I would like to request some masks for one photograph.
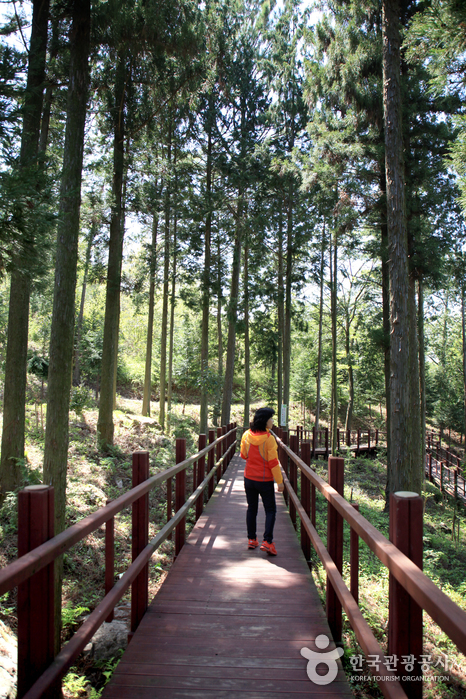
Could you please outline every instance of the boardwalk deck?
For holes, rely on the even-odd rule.
[[[245,525],[246,505],[241,475],[242,463],[238,455],[233,460],[171,569],[161,589],[155,597],[104,693],[102,699],[188,699],[263,699],[282,695],[295,699],[351,697],[351,692],[340,663],[337,678],[328,685],[318,686],[309,680],[306,673],[307,660],[301,656],[300,649],[304,647],[323,653],[316,648],[315,639],[319,634],[331,635],[318,595],[281,496],[277,496],[278,509],[275,536],[278,555],[275,559],[258,550],[247,550]],[[258,521],[258,538],[261,539],[264,522],[261,506]],[[323,664],[317,667],[326,675],[327,669]],[[335,647],[332,640],[326,651]]]

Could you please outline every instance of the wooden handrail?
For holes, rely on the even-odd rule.
[[[34,684],[25,695],[23,699],[40,699],[46,690],[62,677],[83,650],[98,628],[102,625],[109,613],[121,598],[134,580],[148,562],[156,549],[165,541],[176,526],[183,518],[201,495],[218,468],[237,444],[233,442],[225,453],[214,466],[186,502],[147,545],[125,572],[110,591],[93,611],[67,644],[63,647],[49,667]]]
[[[127,492],[104,507],[89,515],[22,557],[12,562],[0,571],[0,596],[15,587],[43,568],[110,519],[158,485],[187,467],[214,448],[216,444],[228,438],[228,436],[236,431],[236,428],[222,436],[199,452],[180,463],[160,473],[153,476],[143,483]]]
[[[301,525],[305,528],[334,588],[337,595],[346,613],[360,645],[366,656],[370,655],[377,657],[379,666],[383,664],[384,654],[367,622],[364,618],[355,599],[346,585],[340,573],[304,509],[284,470],[282,469],[283,478],[290,497],[301,519]],[[396,679],[396,673],[385,667],[382,676],[392,678],[388,680],[378,680],[377,682],[382,692],[387,699],[408,699],[400,684]],[[374,670],[374,675],[381,676],[380,670]]]
[[[466,655],[466,612],[457,605],[444,593],[405,555],[385,537],[365,518],[358,512],[333,488],[324,481],[277,437],[277,441],[287,454],[339,513],[352,527],[411,596],[431,617],[453,641],[461,652]]]

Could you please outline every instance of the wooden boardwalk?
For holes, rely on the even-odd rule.
[[[307,660],[299,654],[302,647],[322,653],[335,648],[333,640],[323,652],[316,649],[315,638],[320,634],[331,636],[322,606],[281,495],[277,494],[277,520],[274,535],[278,556],[271,557],[257,549],[248,551],[245,525],[246,505],[242,475],[244,462],[236,455],[154,599],[103,694],[103,699],[179,699],[263,699],[280,695],[295,699],[351,697],[351,692],[340,664],[336,679],[328,685],[319,686],[310,681],[306,673]],[[258,540],[262,540],[264,524],[263,508],[260,503],[258,522]],[[328,668],[322,663],[318,668],[325,675]]]

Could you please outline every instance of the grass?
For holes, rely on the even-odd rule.
[[[140,416],[141,401],[119,398],[115,417],[115,444],[110,453],[102,454],[96,447],[97,410],[91,407],[80,414],[70,413],[70,437],[67,500],[67,524],[72,524],[131,488],[131,452],[143,448],[149,450],[151,475],[175,463],[175,437],[187,438],[187,455],[197,452],[199,405],[188,404],[183,415],[181,405],[175,405],[171,419],[171,434],[163,436],[156,419],[145,419]],[[462,608],[466,608],[466,511],[464,507],[458,514],[459,538],[452,539],[453,508],[451,499],[444,496],[429,483],[425,495],[424,570],[428,576]],[[95,532],[64,555],[65,579],[63,593],[63,643],[70,638],[86,614],[93,610],[104,595],[104,529]],[[345,498],[359,502],[361,513],[384,534],[388,536],[388,516],[384,511],[385,466],[382,459],[366,459],[350,457],[345,461]],[[378,641],[385,650],[388,624],[388,572],[365,544],[360,544],[360,606]],[[425,673],[439,677],[448,674],[448,681],[426,683],[424,694],[425,699],[466,698],[466,663],[464,658],[428,616],[424,614],[425,652],[437,661],[447,654],[452,666],[447,674],[440,666]],[[64,679],[64,695],[68,698],[97,699],[119,659],[119,655],[109,661],[98,663],[89,658],[81,658]],[[24,484],[40,482],[43,456],[43,434],[32,404],[28,407],[27,460],[24,469]],[[0,509],[0,563],[2,567],[16,557],[16,494],[11,494]],[[131,515],[129,509],[120,514],[115,520],[115,547],[116,573],[121,575],[131,562]],[[152,557],[149,569],[151,597],[162,584],[173,560],[173,542],[167,540]],[[166,491],[163,485],[150,495],[150,537],[154,536],[166,520]],[[14,631],[16,627],[16,594],[14,590],[0,598],[0,618]],[[349,676],[355,676],[349,658],[362,652],[346,619],[344,623],[345,668]],[[326,541],[326,500],[317,496],[317,528],[322,539]],[[354,695],[361,698],[382,696],[375,683],[354,683]],[[326,576],[317,558],[313,553],[313,574],[324,605]],[[344,578],[349,587],[349,528],[345,523]],[[231,420],[243,424],[243,410],[241,405],[233,406]],[[317,461],[315,467],[320,476],[327,477],[326,463]],[[189,514],[187,522],[188,532],[194,521],[194,514]],[[191,493],[192,481],[188,472],[187,491]],[[119,603],[123,606],[129,604],[129,594]],[[152,404],[153,415],[158,416],[157,404]]]

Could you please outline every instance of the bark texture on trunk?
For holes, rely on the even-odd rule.
[[[424,287],[422,279],[418,279],[418,333],[419,355],[419,379],[421,418],[421,450],[422,476],[422,488],[424,488],[425,476],[426,450],[426,387],[425,364],[425,345],[424,322]]]
[[[280,203],[279,219],[278,238],[278,274],[277,305],[278,327],[277,379],[277,388],[278,416],[277,423],[281,426],[281,406],[283,402],[283,349],[284,327],[284,288],[283,265],[283,201],[281,198]]]
[[[388,256],[388,235],[387,218],[386,195],[386,180],[383,166],[380,167],[383,171],[380,179],[381,199],[380,197],[381,204],[380,208],[381,222],[380,228],[381,238],[381,260],[382,282],[382,308],[384,343],[384,371],[386,414],[387,448],[387,471],[386,494],[386,502],[388,507],[390,488],[389,482],[391,471],[390,441],[391,435],[390,381],[390,278]]]
[[[173,259],[171,284],[170,305],[169,343],[168,372],[167,399],[167,430],[170,435],[171,428],[172,387],[173,373],[174,334],[176,297],[176,284],[177,262],[177,213],[175,208],[173,219]],[[175,190],[176,193],[176,185]]]
[[[423,483],[422,454],[422,445],[421,414],[420,405],[421,401],[420,392],[419,352],[418,335],[418,311],[416,301],[416,280],[412,273],[409,279],[409,296],[408,300],[409,318],[409,343],[410,353],[409,357],[410,401],[409,417],[410,421],[409,430],[411,434],[410,453],[410,466],[411,472],[410,481],[413,492],[421,494]]]
[[[97,430],[99,447],[104,449],[113,444],[114,425],[113,423],[114,387],[118,341],[122,257],[123,251],[123,189],[124,167],[126,73],[126,56],[124,50],[120,50],[117,57],[114,111],[113,172],[113,200],[111,217],[106,290],[106,299],[101,374],[101,382],[99,412]]]
[[[290,381],[291,359],[291,298],[292,276],[293,250],[293,182],[290,182],[288,191],[287,222],[287,241],[286,256],[285,279],[285,298],[284,321],[283,344],[283,404],[286,405],[286,420],[285,429],[288,429],[290,405]]]
[[[238,299],[242,240],[243,210],[243,193],[240,189],[238,200],[238,207],[233,256],[232,271],[229,302],[227,315],[228,319],[227,355],[226,359],[224,383],[222,403],[221,424],[226,426],[230,421],[230,415],[233,386],[235,354]]]
[[[220,416],[221,396],[223,373],[223,341],[222,318],[222,279],[221,256],[221,247],[220,234],[217,237],[217,341],[218,345],[217,356],[217,369],[218,375],[217,384],[216,403],[214,413],[214,425],[218,427],[218,420]]]
[[[407,242],[402,131],[402,111],[400,85],[400,8],[398,0],[383,0],[382,9],[383,63],[383,88],[387,201],[387,212],[390,288],[390,386],[391,436],[390,451],[391,457],[389,483],[390,491],[413,490],[410,456],[409,411],[409,329],[408,298],[409,294]]]
[[[145,375],[144,381],[142,413],[143,416],[150,416],[150,409],[152,382],[152,352],[153,336],[154,314],[155,288],[155,280],[157,260],[157,243],[158,221],[158,215],[154,213],[152,224],[152,234],[150,258],[150,276],[149,299],[148,320],[146,346]]]
[[[245,382],[244,407],[244,416],[243,425],[245,429],[249,429],[250,395],[250,350],[249,327],[249,281],[248,276],[249,272],[248,268],[249,256],[249,248],[246,240],[244,252],[244,273],[243,277],[244,293],[244,326],[245,336],[244,340]]]
[[[463,280],[462,282],[461,287],[461,303],[462,325],[462,346],[463,368],[463,390],[464,398],[463,396],[464,409],[463,413],[464,417],[464,423],[463,432],[465,436],[465,444],[466,442],[466,307],[466,286]]]
[[[82,327],[84,316],[84,311],[87,287],[87,280],[91,256],[92,247],[96,233],[96,227],[93,222],[89,236],[86,252],[81,293],[80,309],[76,326],[76,334],[74,360],[73,373],[73,381],[74,385],[79,385],[81,381],[80,368],[80,347],[82,331]]]
[[[325,220],[323,224],[321,249],[320,282],[319,320],[318,341],[318,365],[316,385],[316,422],[315,420],[316,433],[319,429],[320,413],[321,376],[322,370],[322,341],[323,319],[323,306],[324,284],[325,256]]]
[[[65,529],[67,462],[69,439],[69,415],[74,336],[76,282],[77,274],[81,189],[85,126],[89,85],[89,62],[91,13],[90,0],[82,0],[73,5],[73,17],[70,35],[71,55],[64,151],[61,181],[55,269],[54,295],[51,328],[47,401],[47,415],[44,452],[43,480],[54,487],[55,503],[55,536]],[[60,649],[61,619],[61,593],[63,574],[63,562],[61,558],[55,564],[55,649],[57,653]]]
[[[160,390],[159,421],[163,433],[165,430],[165,416],[166,412],[165,407],[166,392],[167,350],[168,322],[169,273],[170,267],[170,222],[171,200],[171,182],[169,176],[166,182],[164,214],[165,218],[164,225],[164,263],[163,286],[163,294],[161,328],[160,380]],[[167,154],[168,166],[170,169],[171,161],[171,146],[172,128],[170,123],[169,128]]]
[[[24,458],[25,405],[26,399],[28,329],[29,313],[30,281],[27,271],[28,257],[34,254],[34,243],[31,239],[25,245],[24,251],[15,261],[15,270],[11,273],[7,344],[5,370],[3,416],[3,425],[0,468],[0,487],[2,496],[18,487],[21,481],[21,464]],[[20,167],[24,169],[37,165],[42,112],[49,11],[49,0],[34,0],[27,81],[24,97],[22,132],[20,159]]]
[[[330,249],[330,267],[333,267],[332,276],[331,306],[332,326],[332,383],[331,436],[331,452],[335,455],[337,451],[338,403],[337,366],[337,254],[338,246],[337,231],[336,228],[334,232],[333,249]]]
[[[209,397],[207,377],[209,365],[209,323],[210,289],[211,245],[212,211],[211,197],[212,187],[212,131],[209,119],[208,126],[207,161],[206,166],[206,195],[207,213],[204,232],[204,267],[202,285],[202,318],[201,341],[201,388],[200,411],[200,434],[208,434],[208,397]]]

